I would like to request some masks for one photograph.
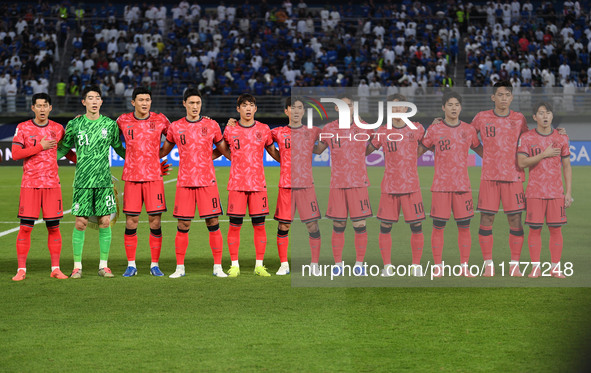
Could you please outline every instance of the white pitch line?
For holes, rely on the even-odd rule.
[[[1,232],[0,233],[0,237],[19,231],[20,227],[20,226]],[[166,184],[177,181],[177,178],[173,178],[175,179],[168,180],[163,183]],[[43,219],[39,219],[34,222],[35,226],[36,225],[43,222]],[[70,209],[71,210],[64,211],[64,215],[70,214],[72,210]],[[69,223],[74,223],[72,222],[60,222],[60,224]],[[120,194],[123,195],[123,192]],[[4,223],[6,222],[1,222]]]

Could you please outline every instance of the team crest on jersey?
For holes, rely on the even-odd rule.
[[[50,137],[52,138],[56,138],[57,136],[55,132],[54,131],[50,131]]]
[[[208,131],[206,127],[202,127],[201,130],[201,134],[203,137],[207,136]]]
[[[75,213],[77,213],[80,208],[80,207],[79,203],[75,203],[72,209],[72,211]]]
[[[108,135],[108,130],[105,128],[103,128],[101,132],[103,138],[106,139]]]
[[[462,139],[465,139],[467,136],[466,132],[464,131],[462,131],[460,135]]]
[[[411,132],[408,136],[410,140],[414,140],[414,133]]]
[[[155,130],[155,124],[152,122],[149,123],[150,130]]]
[[[257,141],[261,141],[262,139],[262,135],[261,133],[257,131],[256,134],[256,139]]]

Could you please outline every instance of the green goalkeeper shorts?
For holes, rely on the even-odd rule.
[[[72,208],[72,214],[76,216],[86,217],[93,216],[102,216],[109,215],[117,211],[117,206],[113,188],[92,188],[86,189],[78,188],[74,188]]]

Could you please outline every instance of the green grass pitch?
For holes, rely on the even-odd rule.
[[[237,279],[219,279],[211,276],[212,259],[204,222],[193,222],[186,262],[187,276],[179,280],[149,277],[148,225],[143,214],[138,232],[138,276],[128,279],[120,277],[127,265],[123,247],[124,215],[115,226],[109,263],[117,278],[98,278],[98,235],[95,230],[87,233],[83,258],[84,278],[78,281],[49,279],[50,264],[44,224],[34,228],[26,281],[15,284],[10,279],[16,272],[15,232],[0,237],[0,371],[30,372],[67,370],[84,371],[313,371],[372,372],[376,371],[443,372],[542,372],[581,371],[591,368],[587,357],[591,346],[589,311],[591,304],[590,288],[552,288],[446,287],[304,288],[291,286],[290,276],[263,278],[253,276],[254,252],[251,226],[246,219],[242,232],[240,256],[242,273]],[[591,210],[588,188],[591,183],[591,168],[573,167],[575,205],[568,210],[569,223],[564,229],[564,260],[576,258],[579,271],[588,272],[589,225],[587,212]],[[3,167],[0,188],[0,233],[16,227],[21,168]],[[169,275],[175,268],[174,241],[176,225],[170,211],[163,215],[163,248],[160,268]],[[394,261],[410,261],[409,229],[403,222],[393,228]],[[71,236],[73,217],[67,214],[62,223],[63,247],[61,265],[66,274],[72,270]],[[495,223],[495,260],[505,260],[508,231],[507,221],[501,214]],[[274,273],[279,265],[275,242],[276,222],[267,220],[268,243],[265,264]],[[457,251],[455,224],[447,224],[444,254],[452,260]],[[71,201],[73,167],[60,169],[66,209]],[[330,263],[330,222],[322,219],[322,261]],[[273,212],[279,169],[266,169],[271,207]],[[370,168],[372,202],[376,213],[381,169]],[[480,264],[481,256],[477,239],[478,216],[472,222],[473,237],[471,263]],[[431,221],[424,223],[425,243],[424,262],[431,258],[430,245]],[[292,227],[292,243],[307,235],[298,221]],[[423,187],[431,184],[432,168],[419,169]],[[169,211],[173,207],[175,182],[166,184]],[[470,168],[473,189],[479,185],[480,168]],[[227,183],[228,168],[219,168],[217,173],[220,185]],[[378,221],[370,218],[367,231],[377,233]],[[547,260],[547,230],[543,233],[543,260]],[[423,189],[426,211],[430,206],[430,193]],[[221,228],[226,241],[227,219],[222,217]],[[223,266],[227,270],[230,258],[225,247]],[[370,242],[368,256],[376,256],[376,247]],[[352,230],[349,223],[347,241],[352,241]],[[219,187],[225,207],[226,191]],[[165,180],[176,178],[176,168]],[[120,176],[122,169],[114,168],[114,176]],[[328,169],[318,170],[325,177]],[[524,259],[529,258],[524,244]]]

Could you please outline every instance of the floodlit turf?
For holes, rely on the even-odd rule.
[[[138,277],[127,279],[120,277],[126,266],[123,244],[124,216],[113,230],[110,265],[117,278],[109,279],[98,278],[98,233],[88,231],[83,258],[85,276],[80,280],[49,279],[49,256],[46,246],[46,229],[42,223],[34,229],[26,281],[14,284],[10,279],[16,272],[15,232],[0,238],[0,371],[48,371],[65,370],[88,371],[340,371],[363,372],[383,371],[526,372],[580,371],[591,346],[588,311],[591,305],[591,290],[583,288],[292,288],[290,276],[263,278],[253,276],[254,256],[251,227],[247,220],[242,230],[241,262],[242,274],[236,279],[219,279],[211,276],[212,262],[206,227],[202,222],[193,222],[186,262],[187,277],[179,279],[149,277],[148,226],[143,222],[138,229]],[[588,251],[590,234],[587,214],[591,204],[586,198],[591,180],[591,168],[574,167],[574,206],[568,210],[569,223],[564,230],[564,259],[578,258],[576,270],[589,271]],[[2,167],[0,233],[18,226],[16,216],[21,172],[19,167]],[[176,227],[170,211],[163,216],[164,244],[160,268],[168,275],[175,269],[174,238]],[[73,217],[68,214],[61,223],[63,239],[62,268],[66,274],[72,270],[71,236]],[[279,266],[275,242],[276,222],[267,222],[269,244],[265,263],[273,275]],[[501,214],[495,223],[495,253],[502,253],[508,230],[506,219]],[[71,201],[73,168],[60,169],[66,209]],[[401,246],[408,243],[409,229],[402,223],[393,227],[394,243]],[[323,260],[330,260],[330,223],[322,221]],[[447,229],[444,256],[457,250],[454,224]],[[267,169],[270,201],[275,200],[278,169]],[[473,242],[472,262],[481,263],[476,236],[478,218],[472,224]],[[425,222],[425,258],[430,258],[430,221]],[[432,168],[420,168],[422,185],[430,185]],[[166,184],[169,210],[173,207],[175,182]],[[392,257],[399,262],[410,259],[410,252],[395,249]],[[225,185],[229,169],[217,169],[220,185]],[[379,169],[370,169],[373,186],[379,186]],[[479,168],[470,169],[474,189],[478,186]],[[377,232],[377,220],[369,219],[368,230]],[[543,251],[547,258],[547,231],[543,235]],[[229,256],[225,248],[223,267],[229,268]],[[225,241],[228,223],[220,223]],[[424,190],[425,204],[428,211],[429,192]],[[227,193],[220,187],[224,206]],[[174,169],[165,181],[177,177]],[[122,169],[113,169],[114,174],[119,177]],[[353,237],[349,226],[347,240]]]

